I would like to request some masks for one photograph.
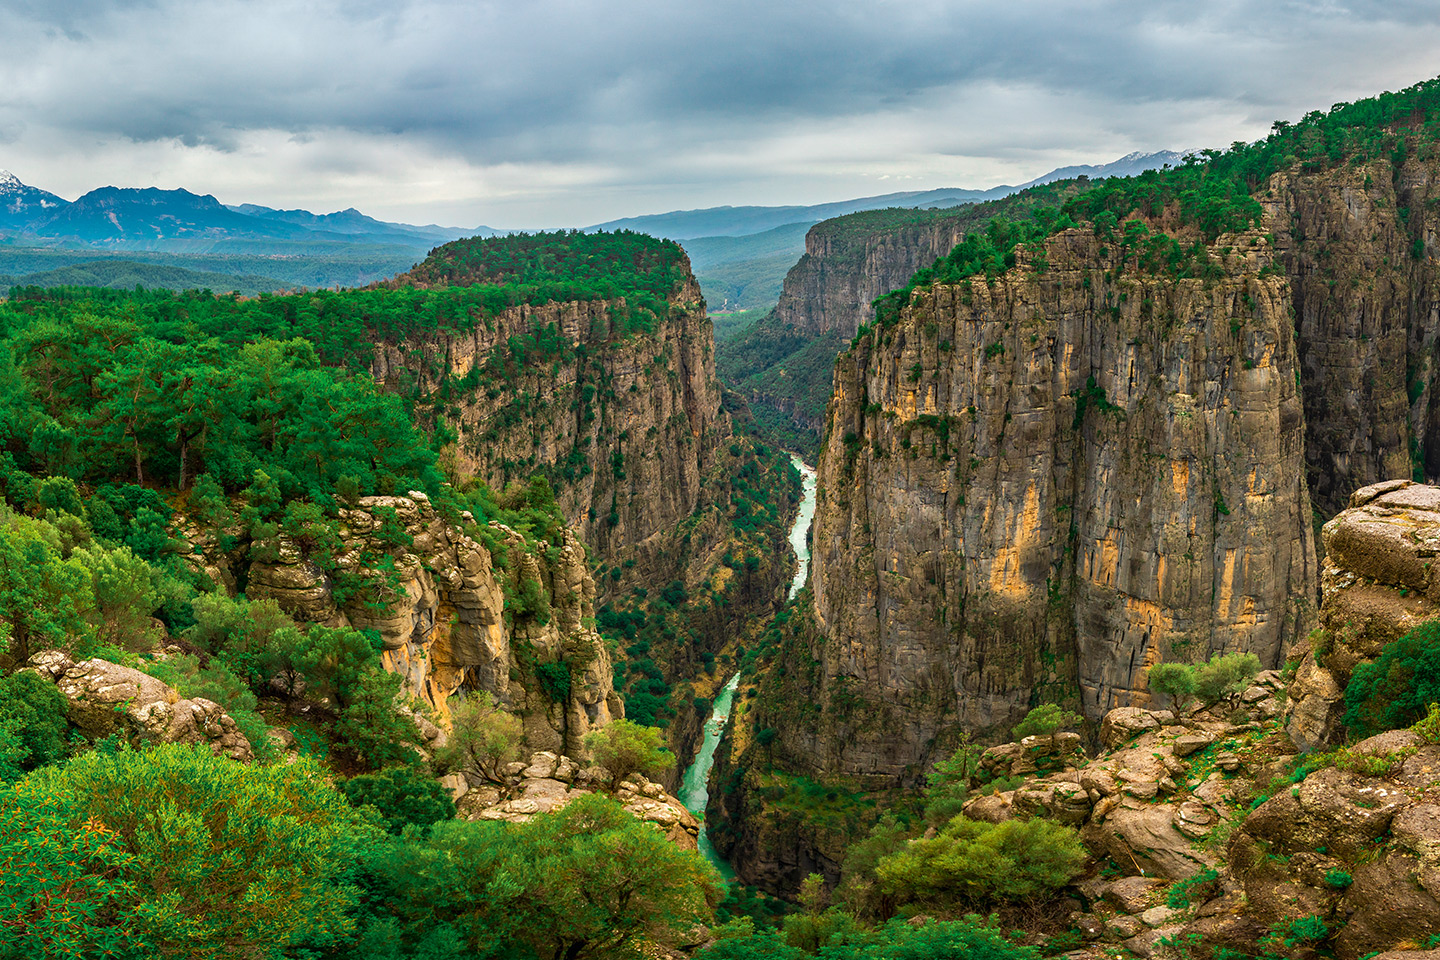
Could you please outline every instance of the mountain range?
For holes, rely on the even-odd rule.
[[[72,273],[54,273],[85,261],[72,255],[56,260],[59,253],[125,258],[121,267],[111,263],[96,276],[113,277],[115,284],[173,287],[193,279],[185,270],[205,272],[204,284],[215,289],[252,288],[272,276],[281,287],[356,285],[402,270],[435,246],[466,236],[494,236],[504,232],[482,225],[471,229],[381,221],[352,208],[326,214],[252,204],[225,205],[215,197],[178,189],[100,187],[71,202],[0,170],[0,267],[12,281],[42,285],[71,281]],[[894,193],[812,205],[726,206],[629,217],[584,227],[584,231],[627,229],[683,242],[708,301],[718,310],[766,309],[776,302],[785,273],[803,253],[805,234],[814,223],[853,212],[891,207],[946,208],[1002,197],[1030,186],[1078,176],[1126,176],[1182,161],[1182,153],[1167,151],[1148,154],[1134,153],[1106,165],[1062,167],[1024,184],[983,189],[949,188]],[[297,260],[310,266],[297,273]]]

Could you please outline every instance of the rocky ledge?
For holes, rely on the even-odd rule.
[[[138,670],[95,658],[77,663],[60,650],[45,650],[33,655],[25,668],[55,683],[66,700],[68,720],[88,735],[99,739],[116,732],[143,739],[168,743],[205,744],[218,754],[242,761],[253,760],[252,745],[221,706],[205,698],[183,699],[171,686]]]
[[[603,767],[582,765],[568,756],[546,751],[533,754],[527,762],[515,762],[504,768],[502,783],[478,780],[472,785],[463,775],[453,774],[444,781],[456,796],[460,816],[466,819],[526,822],[536,815],[559,811],[577,797],[594,792],[602,792],[611,777]],[[642,821],[654,824],[673,842],[685,849],[697,850],[700,822],[660,785],[639,774],[632,774],[621,782],[614,796],[627,811]]]

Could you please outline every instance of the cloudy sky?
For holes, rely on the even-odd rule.
[[[1210,146],[1263,136],[1271,122],[1440,74],[1440,0],[827,0],[289,0],[0,0],[6,52],[0,60],[0,167],[69,199],[100,185],[183,187],[222,199],[325,211],[352,206],[386,219],[506,227],[580,225],[622,216],[725,204],[812,203],[902,190],[1021,182],[1063,164],[1107,162],[1131,151]]]

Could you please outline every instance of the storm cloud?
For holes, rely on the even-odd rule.
[[[1037,2],[714,0],[707,2],[556,0],[281,3],[270,0],[0,0],[8,50],[0,65],[0,163],[28,182],[70,196],[101,184],[184,186],[224,199],[327,209],[352,205],[384,217],[504,226],[580,224],[618,216],[723,203],[800,203],[893,190],[1019,182],[1060,164],[1109,161],[1128,151],[1219,145],[1264,135],[1272,122],[1440,73],[1440,11],[1432,0],[1373,2],[1209,2],[1186,0]]]

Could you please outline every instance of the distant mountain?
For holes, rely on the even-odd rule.
[[[1146,170],[1181,162],[1183,155],[1172,150],[1148,154],[1133,153],[1111,163],[1060,168],[1033,180],[1016,186],[1004,185],[986,189],[945,188],[922,191],[901,192],[808,206],[725,206],[622,218],[584,228],[588,231],[628,229],[677,240],[758,234],[779,227],[800,222],[813,223],[854,212],[892,207],[952,207],[967,203],[997,199],[1031,186],[1084,175],[1092,177],[1131,176]]]
[[[0,230],[19,227],[33,220],[48,216],[68,205],[68,201],[52,193],[28,186],[6,170],[0,170]]]
[[[1016,188],[1006,186],[985,190],[948,189],[903,192],[807,206],[725,206],[624,218],[586,227],[587,231],[627,229],[676,240],[707,237],[752,235],[797,222],[811,223],[862,210],[891,207],[953,206],[1002,196]]]
[[[1136,151],[1110,163],[1101,165],[1078,165],[1059,168],[1013,189],[1019,190],[1056,181],[1086,176],[1092,179],[1108,177],[1127,177],[1137,175],[1147,170],[1158,169],[1165,165],[1178,166],[1182,164],[1185,155],[1190,152],[1161,151],[1144,155]]]
[[[433,224],[420,226],[401,223],[381,221],[364,214],[352,207],[342,211],[320,215],[302,209],[282,210],[254,204],[244,204],[228,208],[234,212],[269,220],[288,223],[319,232],[369,238],[384,242],[395,242],[394,237],[409,237],[433,243],[478,236],[485,237],[497,236],[503,232],[483,225],[472,229],[440,226]]]
[[[41,237],[74,239],[92,243],[146,243],[169,240],[196,240],[245,239],[292,240],[312,238],[313,232],[297,225],[247,216],[231,211],[211,195],[200,196],[183,189],[174,190],[119,188],[111,186],[94,190],[49,215],[26,224],[25,232]]]
[[[370,246],[374,256],[388,256],[398,248],[420,252],[464,236],[495,236],[499,231],[483,226],[472,229],[384,222],[350,209],[323,215],[304,210],[283,210],[252,204],[226,206],[210,195],[198,195],[183,189],[167,190],[106,187],[89,192],[72,203],[50,193],[26,185],[9,172],[0,172],[0,234],[10,241],[45,246],[81,246],[130,251],[224,251],[249,254],[284,253],[300,256],[328,255],[351,246]]]
[[[947,189],[891,194],[811,206],[760,207],[721,207],[628,218],[586,228],[590,230],[626,228],[679,240],[689,253],[695,273],[712,311],[767,309],[777,302],[786,272],[805,251],[804,240],[809,227],[823,220],[858,212],[890,208],[950,208],[973,202],[998,199],[1033,186],[1076,177],[1133,176],[1146,170],[1183,163],[1183,154],[1171,150],[1148,154],[1133,153],[1104,165],[1082,165],[1060,168],[1018,186],[1003,185],[985,190]]]

